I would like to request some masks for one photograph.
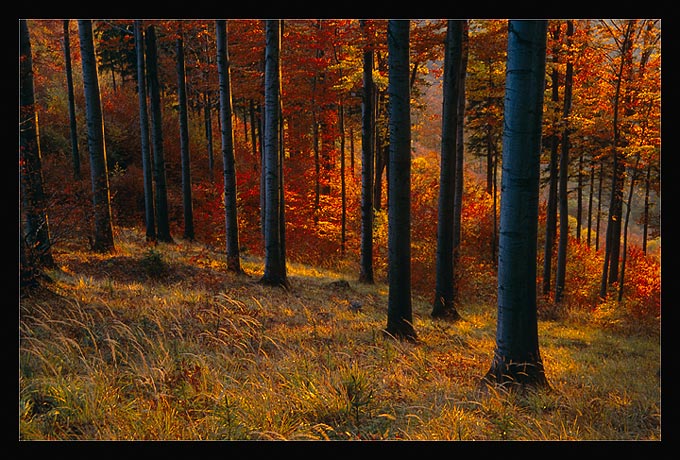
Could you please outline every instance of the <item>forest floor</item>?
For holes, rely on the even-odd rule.
[[[288,264],[290,290],[260,285],[263,260],[247,255],[242,256],[243,275],[227,274],[224,255],[202,244],[179,240],[172,244],[148,245],[139,230],[116,228],[116,253],[108,255],[94,254],[78,241],[60,241],[53,250],[59,268],[48,273],[52,281],[20,299],[19,396],[19,440],[295,440],[661,440],[661,348],[659,331],[624,333],[579,319],[539,320],[540,349],[550,387],[521,394],[480,390],[479,382],[490,366],[495,344],[496,305],[460,304],[461,321],[432,320],[430,300],[414,296],[413,309],[417,343],[401,342],[385,336],[388,286],[381,284],[367,285],[357,282],[355,274],[337,273],[299,264]]]

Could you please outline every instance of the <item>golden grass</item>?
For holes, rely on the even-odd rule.
[[[495,305],[461,305],[463,321],[452,323],[431,320],[429,301],[414,296],[414,323],[420,342],[406,343],[386,338],[381,332],[386,323],[387,287],[360,285],[354,275],[289,264],[290,291],[258,285],[262,261],[244,256],[245,276],[226,273],[225,256],[197,243],[178,242],[149,249],[136,231],[117,228],[117,253],[103,257],[63,243],[54,253],[60,269],[50,273],[54,282],[20,300],[20,375],[19,414],[21,439],[135,440],[274,439],[549,440],[660,440],[660,344],[657,334],[624,335],[581,321],[539,321],[541,351],[551,389],[519,394],[479,391],[478,382],[490,365],[495,343]]]

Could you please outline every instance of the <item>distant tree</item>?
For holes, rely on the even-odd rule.
[[[190,240],[194,240],[193,210],[192,199],[191,166],[189,143],[186,85],[186,79],[183,38],[181,20],[176,41],[176,60],[178,84],[179,124],[180,136],[181,165],[182,177],[182,188],[184,227],[184,238]]]
[[[374,283],[373,263],[373,171],[375,138],[374,115],[374,87],[372,74],[373,70],[373,51],[367,43],[363,51],[363,88],[362,111],[362,166],[361,221],[361,241],[360,272],[359,281],[370,284]],[[361,20],[361,27],[366,30],[365,20]]]
[[[21,192],[23,211],[21,215],[24,222],[23,231],[19,236],[25,246],[22,246],[26,273],[30,273],[42,267],[54,267],[54,262],[51,250],[51,243],[47,211],[46,199],[43,184],[42,165],[38,123],[35,105],[34,79],[30,35],[26,20],[20,20],[20,122],[19,126],[20,140],[19,159]]]
[[[482,380],[486,383],[504,385],[535,386],[548,385],[539,351],[537,320],[536,287],[536,265],[541,139],[546,47],[547,20],[510,20],[508,30],[508,47],[504,122],[499,253],[498,262],[498,304],[496,346],[491,367]]]
[[[220,113],[221,124],[222,154],[224,168],[224,193],[226,237],[227,270],[241,273],[237,209],[237,190],[233,141],[232,106],[230,67],[228,47],[228,28],[226,20],[216,20],[217,66],[219,81]]]
[[[151,110],[151,129],[153,149],[153,175],[155,186],[155,203],[157,223],[157,237],[160,242],[172,242],[169,225],[166,176],[164,152],[163,146],[162,115],[160,96],[160,87],[158,73],[158,62],[155,27],[151,25],[146,30],[146,64]]]
[[[436,258],[436,281],[434,302],[432,313],[432,317],[447,317],[458,320],[459,316],[454,304],[454,208],[457,171],[458,117],[460,90],[460,71],[462,52],[462,24],[460,20],[448,20],[444,65],[441,157],[440,168],[440,185],[438,207],[437,243]]]
[[[389,55],[388,59],[389,129],[390,135],[388,197],[388,274],[389,281],[388,314],[386,332],[392,336],[409,340],[416,340],[416,333],[412,323],[410,225],[411,227],[410,200],[411,145],[409,65],[409,20],[389,20],[387,38]]]
[[[149,119],[148,115],[147,102],[144,42],[144,35],[140,20],[134,20],[134,30],[137,60],[137,71],[138,93],[140,116],[141,152],[143,176],[145,209],[146,241],[156,241],[156,233],[152,171],[153,169],[149,141]]]
[[[69,121],[72,157],[74,180],[80,180],[81,176],[80,159],[79,149],[78,145],[77,126],[74,91],[70,50],[70,37],[69,28],[70,20],[63,20],[63,27],[64,37],[63,42],[68,95],[69,113]]]
[[[78,20],[79,33],[86,112],[87,128],[94,212],[94,240],[92,244],[92,249],[97,252],[109,252],[115,250],[113,237],[112,218],[104,130],[104,122],[102,112],[98,76],[93,37],[91,20]]]
[[[282,158],[279,144],[280,140],[280,62],[281,20],[266,20],[265,30],[266,38],[265,71],[264,142],[264,159],[263,163],[265,179],[265,212],[264,227],[265,267],[263,276],[261,280],[263,284],[287,287],[289,283],[287,279],[285,249],[283,238],[285,221],[282,211]]]

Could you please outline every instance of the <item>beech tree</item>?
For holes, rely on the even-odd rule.
[[[502,160],[500,230],[498,265],[498,309],[495,351],[491,367],[482,380],[487,383],[503,385],[536,386],[547,385],[539,349],[537,321],[536,282],[536,265],[541,139],[546,48],[547,20],[510,20],[508,28],[508,53],[507,60]]]
[[[390,136],[388,196],[388,274],[389,279],[388,314],[386,332],[393,337],[416,340],[416,333],[412,323],[410,226],[411,222],[410,208],[411,200],[410,174],[411,170],[411,145],[409,65],[409,20],[389,20],[388,25],[388,58],[389,130]]]
[[[224,193],[226,240],[227,270],[235,272],[241,272],[237,212],[237,190],[233,142],[232,105],[230,67],[228,48],[228,28],[226,20],[216,20],[217,66],[219,80],[220,113],[221,125],[222,155],[224,167]]]
[[[70,50],[70,35],[69,28],[70,20],[66,19],[63,22],[63,27],[64,37],[63,41],[67,86],[69,110],[69,121],[71,145],[74,180],[80,180],[81,176],[80,159],[79,149],[78,145],[77,126],[74,91]]]
[[[114,246],[108,174],[104,133],[104,123],[102,113],[100,94],[91,20],[78,20],[79,33],[86,112],[88,145],[90,164],[94,213],[94,240],[92,244],[92,249],[97,252],[108,252],[114,250]]]
[[[375,144],[374,139],[374,87],[372,74],[373,70],[373,52],[368,41],[368,35],[365,20],[361,20],[361,26],[364,30],[366,41],[363,52],[363,88],[362,111],[362,169],[361,176],[362,180],[361,203],[361,243],[360,272],[359,281],[371,284],[374,283],[373,263],[373,169]]]
[[[444,76],[440,176],[440,185],[438,207],[437,243],[436,260],[436,282],[434,303],[432,313],[432,317],[448,317],[455,320],[460,317],[454,305],[454,207],[457,171],[458,117],[460,91],[459,87],[462,52],[462,25],[460,20],[448,20],[444,68]]]
[[[147,102],[144,42],[144,35],[140,20],[134,20],[134,26],[135,44],[136,48],[137,68],[138,96],[139,101],[140,121],[141,153],[143,177],[145,211],[146,241],[154,241],[156,238],[156,232],[154,202],[153,183],[151,155],[149,141],[149,119],[148,115]]]
[[[184,53],[184,48],[181,21],[176,42],[176,51],[178,87],[179,120],[180,136],[181,163],[182,179],[182,194],[184,225],[184,238],[190,240],[194,239],[191,175],[191,167],[189,143],[187,105],[185,64]]]
[[[284,229],[285,223],[282,204],[282,157],[280,147],[280,62],[281,20],[266,20],[265,31],[266,40],[265,69],[264,143],[264,159],[263,164],[265,180],[265,209],[264,230],[265,264],[264,274],[261,280],[263,284],[288,287],[284,240]]]
[[[157,237],[160,242],[172,242],[169,225],[166,177],[165,162],[163,145],[162,116],[158,70],[157,48],[155,28],[152,24],[146,30],[146,64],[151,110],[151,135],[153,147],[153,177],[155,185],[155,204],[157,223]]]
[[[20,235],[22,254],[22,272],[31,273],[42,267],[54,267],[54,262],[51,250],[51,243],[47,211],[47,206],[43,183],[42,165],[38,123],[35,106],[35,97],[32,54],[29,29],[26,20],[20,20],[20,121],[19,128],[20,138],[19,157],[21,194],[23,207],[22,218],[24,222],[23,231]]]

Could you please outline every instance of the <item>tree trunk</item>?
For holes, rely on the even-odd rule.
[[[265,193],[266,198],[265,207],[265,265],[264,274],[261,280],[263,284],[288,287],[286,272],[285,252],[283,250],[282,227],[285,223],[282,218],[281,209],[281,156],[279,147],[280,111],[280,31],[281,25],[280,20],[266,20],[265,32],[266,38],[265,72],[264,147]]]
[[[437,247],[436,254],[436,279],[435,294],[432,313],[432,317],[448,317],[455,320],[460,317],[454,305],[454,221],[454,205],[457,169],[456,154],[458,141],[458,102],[460,95],[459,87],[462,46],[462,23],[458,20],[448,20],[444,67],[444,74],[440,176],[440,185],[438,205]]]
[[[627,202],[626,203],[627,208],[623,230],[623,252],[622,256],[618,290],[618,302],[621,302],[623,298],[625,278],[625,270],[627,258],[627,244],[628,226],[631,212],[634,186],[637,176],[640,159],[640,153],[638,152],[636,159],[636,163],[633,169]]]
[[[149,122],[147,105],[146,80],[144,44],[144,38],[140,20],[134,20],[134,27],[135,41],[136,47],[137,69],[138,93],[140,116],[141,149],[143,177],[145,209],[146,241],[156,241],[156,236],[153,183],[152,173],[153,167],[151,157],[149,141]]]
[[[38,119],[35,107],[34,76],[32,62],[32,55],[29,30],[26,20],[22,19],[20,24],[20,168],[21,191],[23,210],[21,215],[24,220],[24,232],[21,236],[21,240],[25,243],[25,262],[24,267],[28,273],[32,273],[42,267],[50,268],[55,266],[51,250],[51,244],[46,199],[43,184],[42,164],[39,137]]]
[[[191,167],[189,143],[186,86],[186,81],[183,40],[180,22],[179,36],[176,40],[178,91],[179,115],[180,144],[181,150],[182,191],[183,205],[184,231],[183,237],[188,240],[194,240],[194,232],[192,198]]]
[[[82,69],[87,121],[88,145],[90,160],[94,215],[94,238],[92,249],[97,252],[109,252],[114,250],[110,197],[103,122],[96,60],[93,39],[91,20],[78,20],[79,33],[82,63]]]
[[[509,24],[504,123],[501,213],[498,270],[498,308],[495,352],[491,367],[482,381],[499,385],[542,386],[547,384],[539,349],[537,323],[536,284],[536,243],[538,216],[542,115],[545,71],[545,57],[547,21],[531,20],[524,21],[510,20]]]
[[[458,264],[460,244],[462,231],[462,201],[464,190],[464,125],[466,100],[465,85],[467,69],[469,42],[469,27],[467,20],[463,20],[462,50],[459,83],[458,109],[457,128],[456,165],[455,193],[454,210],[454,284],[457,277],[455,268]],[[454,301],[457,295],[457,291],[454,291]]]
[[[594,192],[594,178],[595,168],[594,163],[591,159],[590,172],[590,182],[588,203],[588,207],[587,228],[587,246],[590,247],[591,245],[592,221],[592,217]]]
[[[64,42],[64,48],[65,66],[67,82],[68,99],[69,107],[69,122],[74,180],[78,181],[81,177],[80,156],[79,151],[77,131],[77,126],[74,91],[70,50],[70,38],[69,27],[70,19],[63,20]]]
[[[389,20],[387,36],[389,55],[388,87],[390,104],[389,120],[390,140],[388,193],[388,266],[389,278],[388,315],[386,333],[394,337],[415,340],[416,334],[412,324],[410,228],[411,224],[410,207],[411,133],[410,114],[409,67],[409,20]]]
[[[227,271],[241,273],[237,207],[237,188],[235,168],[235,159],[233,143],[232,104],[229,55],[228,50],[228,28],[226,20],[216,20],[217,55],[217,65],[219,81],[222,156],[224,168],[224,193],[226,241]]]
[[[562,135],[559,174],[559,213],[560,229],[556,275],[555,302],[560,303],[563,297],[566,275],[567,253],[569,235],[568,216],[568,189],[567,191],[569,172],[569,128],[568,119],[570,112],[572,96],[573,63],[570,55],[567,61],[565,77],[565,82],[564,101],[562,118],[563,130]],[[567,20],[567,46],[571,47],[571,38],[573,34],[573,21]]]
[[[204,104],[204,117],[206,141],[207,145],[208,166],[209,176],[211,180],[214,178],[214,148],[213,143],[212,120],[212,110],[211,106],[212,104],[209,92],[207,89],[203,94]]]
[[[346,190],[346,175],[345,146],[344,110],[342,97],[339,104],[339,119],[340,141],[340,164],[341,186],[341,253],[344,257],[346,246],[346,213],[347,209]]]
[[[158,71],[156,36],[155,29],[153,25],[146,29],[147,73],[151,110],[151,129],[154,156],[153,163],[153,175],[155,186],[155,203],[157,222],[157,237],[160,242],[172,242],[169,225],[166,177],[164,153],[163,147],[162,116]]]
[[[557,105],[559,98],[559,78],[557,66],[559,59],[559,49],[558,42],[560,30],[560,25],[558,21],[556,26],[552,31],[554,45],[552,50],[553,58],[553,66],[551,74],[551,82],[552,88],[551,95],[551,99],[553,103],[552,114],[552,120],[551,148],[549,168],[549,190],[548,194],[545,239],[542,290],[543,295],[547,296],[550,292],[551,288],[552,264],[556,236],[557,218],[557,194],[558,172],[558,152],[559,138],[557,133],[558,117]]]
[[[359,282],[374,284],[373,261],[373,174],[375,137],[374,116],[374,93],[372,73],[373,69],[373,51],[368,44],[363,52],[363,88],[362,111],[362,182],[361,205],[361,245]],[[361,20],[361,26],[365,28],[365,21]]]

